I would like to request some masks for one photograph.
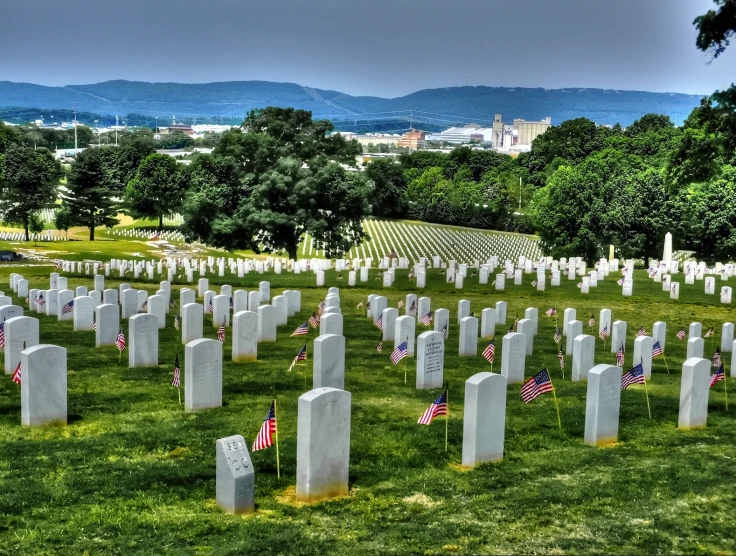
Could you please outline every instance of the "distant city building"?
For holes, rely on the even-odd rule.
[[[491,142],[493,135],[493,128],[485,127],[485,128],[475,124],[468,124],[462,127],[452,127],[439,133],[431,134],[426,137],[426,141],[432,141],[446,143],[462,144],[471,143]]]
[[[189,136],[195,135],[191,125],[183,124],[180,123],[178,124],[175,123],[168,127],[158,127],[159,135],[169,135],[175,133],[183,133]]]
[[[515,119],[513,123],[513,127],[518,133],[517,145],[531,145],[535,138],[544,133],[551,127],[551,117],[547,117],[541,121],[528,121],[521,119]]]
[[[402,135],[397,144],[398,147],[408,148],[412,149],[416,149],[424,147],[425,141],[425,132],[418,130],[410,129],[408,132]]]

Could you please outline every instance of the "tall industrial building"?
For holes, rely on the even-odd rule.
[[[517,137],[517,145],[531,145],[534,139],[538,136],[546,132],[551,126],[551,117],[547,117],[541,121],[528,121],[521,119],[515,119],[513,122],[513,128],[518,132]]]

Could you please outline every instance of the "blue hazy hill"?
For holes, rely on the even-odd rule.
[[[93,84],[50,87],[31,84],[0,81],[0,116],[13,122],[13,114],[24,120],[37,109],[39,116],[62,110],[70,110],[75,103],[78,111],[106,116],[137,114],[152,120],[157,117],[169,120],[174,116],[180,121],[204,120],[240,121],[249,110],[270,105],[287,106],[311,110],[316,118],[373,122],[382,128],[401,127],[412,117],[417,127],[444,127],[467,120],[482,124],[491,123],[494,113],[502,113],[505,122],[518,118],[537,120],[550,116],[555,124],[571,118],[586,117],[598,123],[628,125],[646,113],[668,114],[676,124],[680,124],[700,101],[700,95],[574,88],[552,90],[537,88],[466,86],[422,90],[402,97],[388,98],[349,95],[336,91],[312,88],[295,84],[260,81],[238,81],[198,84],[138,82],[118,80]]]

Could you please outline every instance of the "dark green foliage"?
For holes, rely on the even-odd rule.
[[[29,227],[33,215],[41,209],[52,206],[56,200],[59,181],[62,175],[61,166],[47,149],[34,150],[21,144],[11,144],[0,159],[0,218],[5,222],[22,225],[27,241],[29,237]]]
[[[99,226],[111,227],[118,223],[116,216],[118,208],[113,200],[113,196],[117,191],[114,179],[114,154],[109,147],[96,147],[88,149],[77,155],[68,178],[66,188],[61,194],[64,205],[63,211],[70,213],[72,225],[83,226],[89,229],[90,241],[95,240],[95,228]]]
[[[402,166],[391,159],[377,159],[368,164],[366,171],[367,178],[373,182],[372,207],[372,214],[376,216],[382,216],[390,218],[404,218],[407,213],[407,204],[405,196],[407,187],[407,183]]]
[[[147,156],[141,163],[134,178],[128,183],[125,198],[125,203],[128,211],[136,218],[148,217],[159,220],[159,229],[163,228],[163,218],[179,212],[187,186],[187,180],[184,171],[173,158],[167,155],[154,153]]]
[[[314,121],[308,111],[270,107],[250,112],[243,123],[243,129],[238,128],[224,134],[211,157],[198,157],[191,170],[191,191],[185,203],[185,234],[211,245],[228,249],[244,248],[268,252],[285,250],[291,258],[297,259],[296,249],[303,233],[308,232],[313,237],[317,248],[333,255],[346,252],[352,245],[359,245],[365,235],[360,221],[369,214],[369,187],[364,173],[344,170],[339,164],[354,166],[356,156],[362,151],[356,141],[347,141],[338,134],[326,135],[333,128],[328,121]]]

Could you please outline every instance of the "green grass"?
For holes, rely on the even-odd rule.
[[[716,328],[719,343],[721,322],[734,320],[733,309],[720,306],[716,297],[703,295],[703,282],[681,288],[681,300],[673,302],[637,270],[634,298],[622,298],[613,275],[584,297],[571,281],[539,293],[526,284],[500,292],[475,284],[458,293],[437,271],[429,271],[426,294],[432,297],[432,308],[447,307],[452,311],[450,337],[446,345],[445,376],[450,385],[449,450],[444,452],[444,420],[422,428],[415,421],[439,392],[414,390],[414,359],[409,362],[409,385],[388,360],[389,350],[376,354],[377,329],[353,308],[370,293],[387,293],[391,307],[413,288],[403,270],[390,290],[381,289],[373,271],[366,287],[350,288],[329,271],[325,286],[340,286],[347,346],[345,387],[353,394],[349,497],[308,506],[294,505],[297,399],[304,391],[304,371],[311,372],[311,363],[290,374],[285,371],[304,340],[287,336],[311,314],[327,288],[315,288],[313,275],[268,275],[273,294],[298,287],[302,292],[302,311],[280,330],[277,344],[260,344],[258,363],[230,363],[230,330],[224,353],[223,408],[185,414],[170,383],[174,356],[183,349],[170,321],[160,335],[159,367],[129,370],[113,348],[95,349],[93,332],[72,332],[72,323],[41,316],[41,341],[68,347],[68,427],[21,428],[19,387],[6,378],[0,387],[0,553],[86,554],[305,554],[736,553],[735,397],[727,413],[722,382],[710,392],[708,428],[686,432],[677,430],[679,376],[686,345],[674,337],[679,327],[695,320]],[[460,471],[464,380],[490,367],[484,359],[457,357],[456,301],[467,298],[476,313],[500,300],[508,301],[508,323],[530,306],[541,309],[575,307],[581,321],[605,307],[629,324],[628,353],[633,352],[633,334],[640,324],[650,331],[655,320],[668,322],[667,357],[672,375],[657,358],[649,391],[653,418],[650,422],[641,386],[622,392],[619,441],[613,448],[597,449],[583,445],[586,384],[570,382],[570,358],[563,381],[556,359],[554,320],[541,317],[534,356],[527,358],[527,377],[549,363],[560,403],[563,430],[558,430],[552,397],[546,394],[526,406],[518,396],[520,385],[509,385],[504,461],[469,471]],[[282,475],[277,479],[273,449],[254,453],[257,513],[246,517],[223,514],[215,508],[215,439],[237,433],[251,443],[269,406],[273,387],[278,395]],[[263,277],[251,272],[244,280],[210,277],[210,283],[253,289]],[[34,287],[47,287],[50,266],[22,268]],[[598,339],[596,362],[614,363],[614,358]],[[8,293],[7,276],[18,267],[0,267],[0,289]],[[91,277],[73,276],[69,286],[91,285]],[[132,286],[155,291],[154,284],[140,282]],[[205,335],[215,339],[216,328],[208,326]],[[500,368],[500,325],[496,371]],[[107,279],[112,288],[121,280]]]

